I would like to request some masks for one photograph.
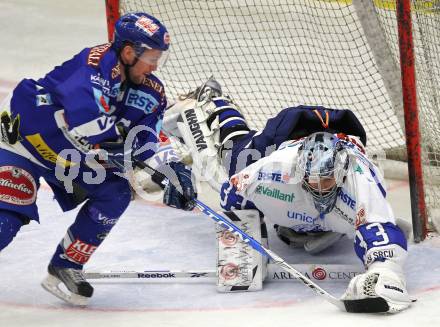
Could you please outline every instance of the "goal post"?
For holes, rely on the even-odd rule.
[[[419,242],[425,238],[427,234],[427,228],[428,222],[427,218],[425,198],[423,180],[421,142],[420,128],[417,101],[416,82],[416,72],[414,52],[414,44],[412,35],[411,0],[397,0],[397,8],[398,34],[401,72],[403,105],[405,118],[405,129],[408,163],[408,172],[410,187],[410,191],[413,231],[415,242]]]
[[[367,150],[370,155],[391,157],[408,161],[414,236],[416,243],[424,239],[431,228],[440,229],[440,136],[440,24],[440,0],[397,0],[362,0],[205,0],[106,0],[110,40],[113,26],[120,13],[143,11],[158,17],[169,29],[172,39],[171,52],[167,64],[157,74],[166,84],[168,97],[172,99],[195,88],[212,75],[221,83],[224,90],[232,96],[253,128],[261,129],[268,119],[284,108],[299,105],[319,105],[341,109],[348,108],[355,112],[367,131]]]
[[[108,40],[112,42],[115,27],[114,27],[117,20],[120,16],[119,7],[119,0],[105,0],[106,6],[106,16],[107,22]]]

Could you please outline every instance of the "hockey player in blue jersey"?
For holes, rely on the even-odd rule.
[[[392,209],[387,200],[384,181],[378,169],[365,155],[366,134],[360,122],[350,110],[338,110],[317,106],[299,106],[284,109],[276,116],[268,120],[264,129],[258,132],[250,129],[245,119],[231,99],[222,94],[220,84],[210,79],[206,84],[181,99],[166,115],[164,128],[180,137],[188,148],[196,164],[206,167],[204,175],[213,187],[220,191],[222,208],[228,211],[239,208],[241,217],[233,222],[242,221],[246,211],[253,212],[249,217],[264,217],[264,222],[273,224],[279,237],[292,247],[302,247],[311,254],[319,253],[337,242],[344,235],[354,240],[355,253],[366,267],[366,271],[352,279],[343,297],[355,306],[352,311],[365,311],[397,312],[407,308],[412,303],[407,293],[403,267],[407,254],[407,240],[405,234],[397,224]],[[246,289],[253,288],[255,284],[246,284]],[[232,284],[230,279],[225,286],[230,288]],[[236,284],[242,290],[244,284]],[[266,234],[262,230],[261,239]],[[246,227],[249,233],[249,223]]]
[[[48,267],[49,275],[42,285],[48,291],[72,304],[84,305],[92,295],[94,289],[83,277],[82,268],[116,223],[129,204],[131,197],[130,183],[124,174],[133,173],[133,160],[145,161],[154,154],[159,141],[158,136],[167,102],[163,83],[153,74],[166,60],[170,43],[170,37],[165,26],[153,16],[143,13],[132,13],[121,17],[116,24],[113,42],[85,49],[38,80],[24,79],[19,83],[1,109],[0,176],[0,250],[4,249],[12,240],[23,225],[39,218],[36,201],[40,178],[44,178],[53,191],[56,199],[65,212],[83,204],[76,219],[58,245]],[[175,191],[172,184],[167,185],[165,203],[188,211],[193,208],[192,200],[195,196],[188,170],[182,164],[174,163],[170,165],[181,183],[183,194]],[[64,292],[57,286],[62,282],[71,293]]]

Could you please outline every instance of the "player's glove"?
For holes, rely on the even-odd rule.
[[[400,267],[387,261],[381,262],[372,263],[366,272],[356,276],[351,280],[347,289],[341,298],[343,300],[363,301],[367,304],[369,300],[371,304],[380,299],[386,303],[383,308],[385,312],[394,313],[401,311],[409,307],[412,301],[409,296],[406,287],[406,282]]]
[[[228,182],[223,183],[220,192],[220,204],[222,208],[226,211],[230,211],[234,209],[240,209],[238,210],[247,209],[257,209],[253,202],[244,199],[237,191],[236,187],[234,186],[228,181]]]
[[[13,145],[20,139],[19,134],[20,118],[19,114],[14,118],[11,117],[8,112],[3,111],[0,117],[0,131],[1,141]]]
[[[106,151],[108,157],[104,161],[104,168],[114,168],[121,172],[125,172],[128,167],[132,167],[132,149],[130,148],[124,151],[124,141],[122,139],[112,142],[103,142],[99,144],[99,149]]]
[[[123,126],[119,124],[117,127],[120,133],[120,137],[114,141],[110,141],[102,142],[94,148],[99,149],[97,151],[99,159],[97,160],[102,163],[105,168],[114,168],[123,173],[128,169],[133,167],[133,163],[135,150],[139,148],[137,138],[134,139],[133,144],[126,144],[126,138],[128,134],[128,129]],[[106,155],[102,154],[102,150],[106,151]]]
[[[193,184],[191,176],[191,170],[186,167],[183,163],[179,162],[170,162],[168,165],[175,173],[177,177],[177,180],[173,180],[173,178],[170,178],[171,182],[167,179],[163,180],[158,180],[153,173],[152,177],[153,181],[158,182],[162,184],[164,188],[164,193],[163,202],[167,205],[178,209],[182,209],[186,211],[190,211],[194,209],[195,205],[194,201],[197,197]],[[178,182],[180,184],[181,190],[178,189],[175,184]]]

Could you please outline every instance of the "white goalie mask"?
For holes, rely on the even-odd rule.
[[[321,215],[328,213],[333,209],[337,199],[338,190],[343,184],[348,171],[349,161],[348,153],[337,136],[326,132],[318,132],[312,134],[305,139],[303,144],[300,148],[296,171],[301,179],[302,186],[306,191],[312,195],[315,207]]]

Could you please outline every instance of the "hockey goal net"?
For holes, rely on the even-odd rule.
[[[302,104],[327,106],[333,108],[348,108],[354,111],[365,127],[368,137],[367,148],[370,153],[406,158],[406,146],[397,22],[396,0],[234,0],[230,1],[210,0],[205,1],[189,0],[107,0],[107,9],[111,19],[126,12],[143,11],[158,17],[169,29],[172,39],[172,48],[169,61],[158,74],[166,83],[169,100],[196,87],[213,75],[236,101],[253,128],[262,128],[268,119],[284,108]],[[425,200],[430,223],[440,229],[440,217],[435,210],[440,207],[439,171],[440,157],[439,138],[440,100],[440,0],[412,0],[411,12],[416,63],[416,84],[421,136],[421,147]],[[426,234],[427,222],[422,219],[421,239]],[[109,34],[113,23],[110,19]]]

